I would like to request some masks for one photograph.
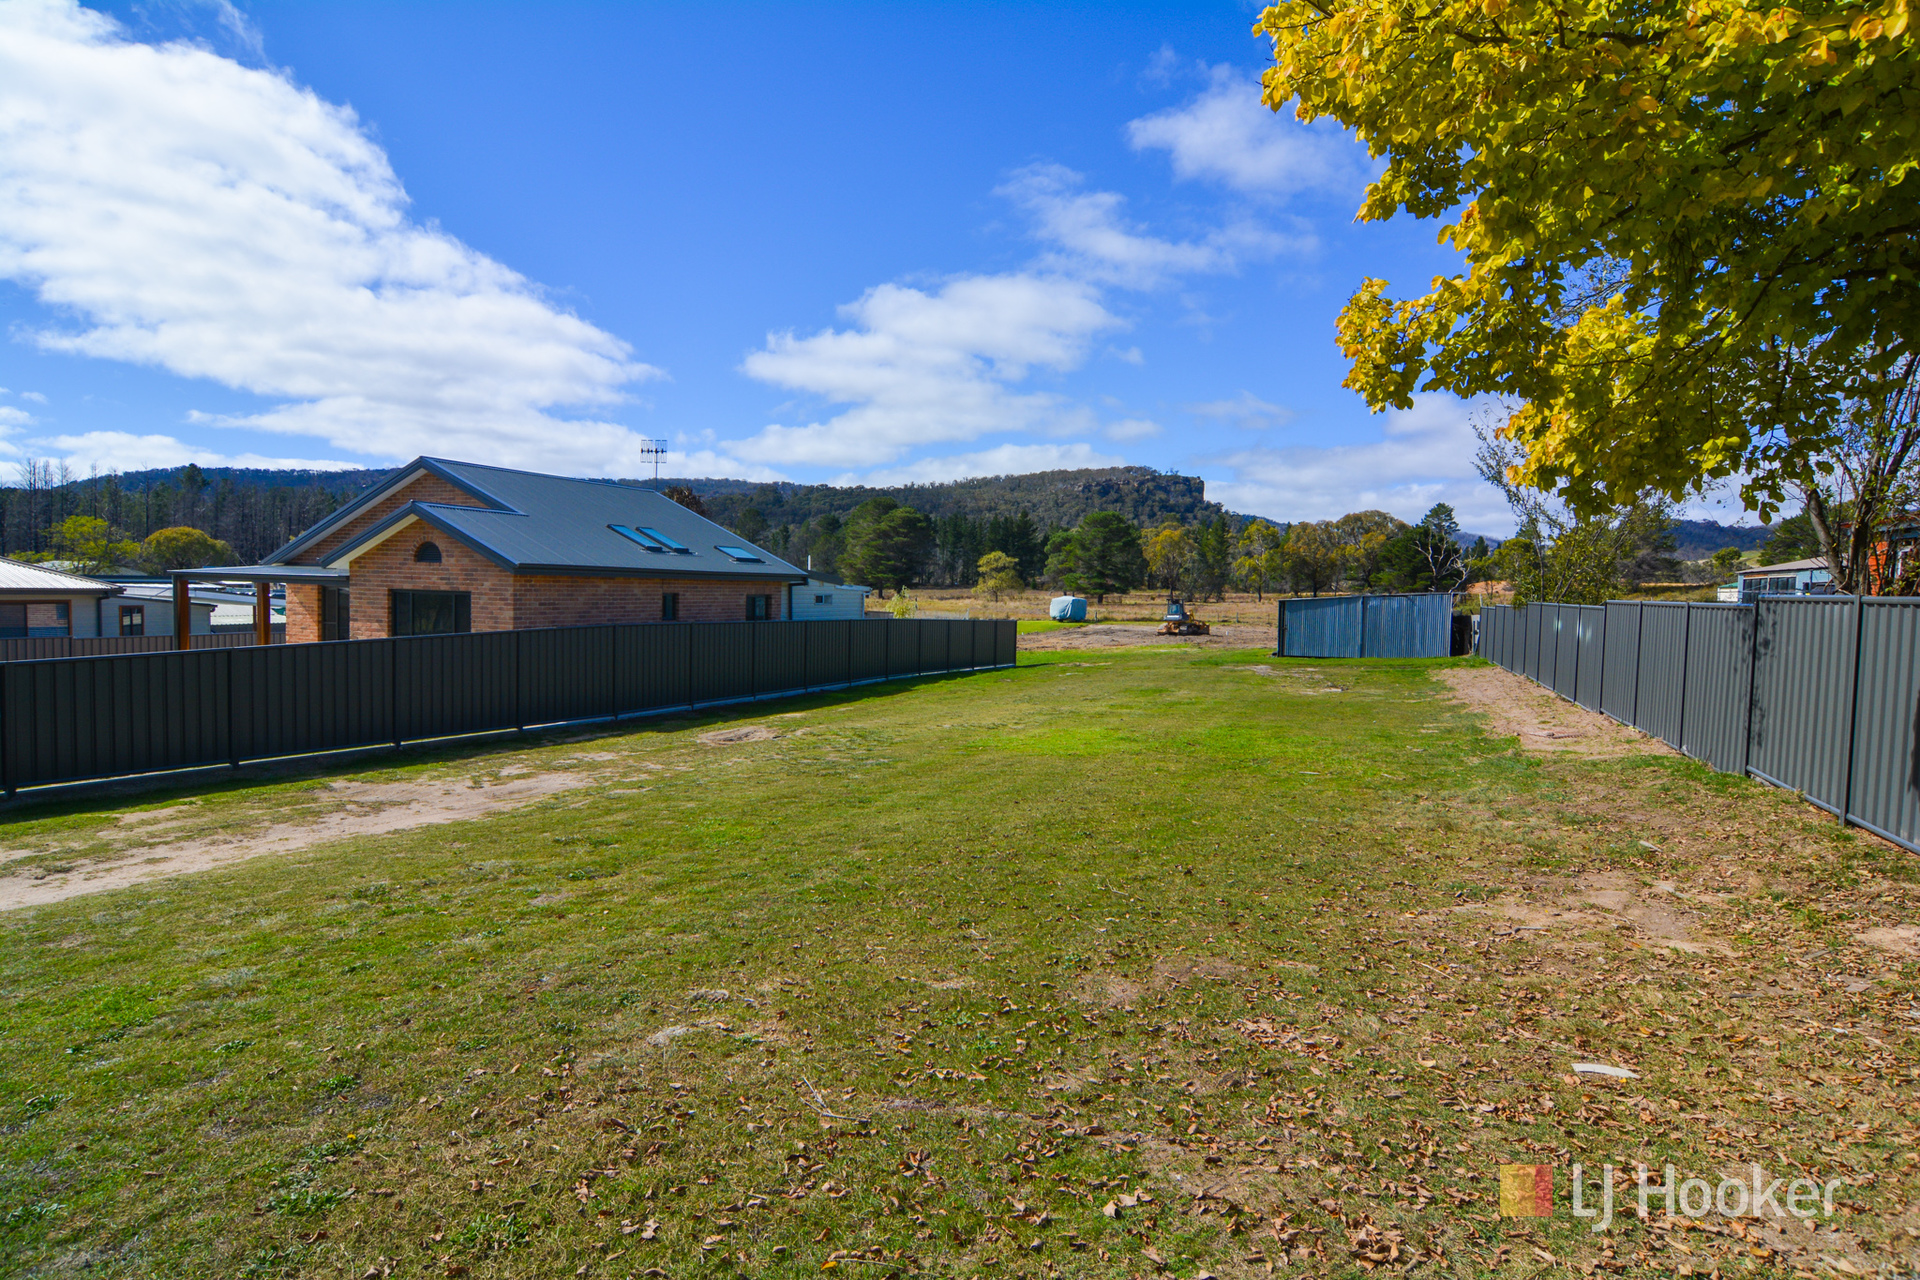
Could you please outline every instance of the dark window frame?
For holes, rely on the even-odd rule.
[[[746,596],[746,619],[752,621],[773,620],[772,596],[767,593]]]
[[[321,637],[323,641],[345,640],[351,638],[351,624],[350,587],[321,586]]]
[[[142,605],[120,605],[119,610],[119,634],[123,636],[145,636],[145,617],[146,607]]]
[[[443,563],[443,553],[436,543],[430,540],[421,543],[415,550],[413,558],[416,563]]]
[[[390,633],[395,636],[467,633],[471,631],[471,592],[431,592],[395,589],[390,592]],[[425,620],[436,624],[422,630],[423,615]],[[450,625],[437,625],[443,617]]]
[[[663,622],[673,622],[679,619],[680,592],[666,592],[662,594],[661,617]]]

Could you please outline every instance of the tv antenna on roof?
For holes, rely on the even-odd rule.
[[[654,469],[654,485],[658,488],[660,461],[667,451],[669,442],[664,439],[642,439],[638,451],[641,456],[652,457]]]

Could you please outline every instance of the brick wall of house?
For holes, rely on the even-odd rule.
[[[415,501],[474,506],[485,505],[464,491],[431,474],[424,474],[378,502],[295,558],[290,563],[318,564],[325,554],[353,539],[400,507]]]
[[[351,630],[354,640],[391,635],[391,590],[450,591],[471,594],[471,628],[476,632],[514,629],[514,578],[498,565],[454,539],[418,521],[351,561]],[[431,541],[441,549],[442,561],[422,564],[413,559],[420,544]]]
[[[321,587],[314,585],[287,584],[285,606],[286,623],[285,642],[290,643],[319,642],[322,638],[321,607]]]
[[[522,629],[595,624],[662,621],[662,595],[669,592],[679,593],[679,622],[745,621],[747,596],[759,594],[772,596],[770,620],[785,616],[786,584],[777,582],[649,579],[645,578],[523,575],[513,578],[513,625]],[[476,607],[475,630],[480,629]]]

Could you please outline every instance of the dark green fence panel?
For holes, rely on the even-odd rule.
[[[617,626],[605,625],[514,632],[518,639],[515,666],[519,684],[517,715],[520,726],[616,715],[622,708],[617,671]]]
[[[271,757],[394,742],[392,640],[374,640],[246,647],[231,651],[232,756],[236,759]]]
[[[751,697],[755,693],[754,670],[754,623],[740,622],[698,625],[698,635],[693,638],[691,652],[691,700],[695,705]]]
[[[4,774],[7,789],[52,781],[111,776],[228,762],[230,758],[227,652],[197,651],[19,662],[0,665],[0,708],[4,708]]]
[[[870,625],[853,619],[804,622],[796,625],[804,632],[807,663],[805,684],[815,689],[843,686],[852,682],[852,629]]]
[[[394,717],[396,741],[510,729],[523,723],[518,707],[516,668],[518,635],[515,631],[402,637],[391,640],[394,654]]]
[[[693,626],[625,625],[617,630],[616,648],[619,685],[615,701],[622,714],[685,706],[692,702],[691,681]]]
[[[850,660],[851,678],[855,681],[884,679],[890,674],[889,641],[891,633],[898,624],[890,620],[884,621],[861,620],[850,623]]]
[[[806,689],[808,683],[807,658],[808,624],[776,621],[749,624],[755,628],[754,652],[756,693],[762,695]]]
[[[889,678],[916,675],[919,671],[919,646],[918,623],[911,620],[892,620],[871,625],[884,628],[884,675]]]

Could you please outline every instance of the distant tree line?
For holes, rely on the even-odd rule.
[[[171,471],[77,476],[67,465],[30,459],[19,466],[12,485],[0,487],[0,554],[16,559],[76,561],[103,570],[196,567],[203,563],[254,563],[352,499],[376,473],[321,473],[225,472],[211,476],[193,464]],[[174,563],[201,555],[220,557],[195,564]],[[174,531],[198,532],[200,540]]]

